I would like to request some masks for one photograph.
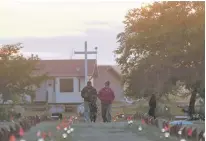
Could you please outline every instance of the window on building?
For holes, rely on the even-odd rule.
[[[66,79],[60,79],[60,92],[74,92],[73,78],[68,78]]]

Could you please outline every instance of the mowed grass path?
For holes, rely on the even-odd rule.
[[[25,134],[24,139],[27,141],[37,141],[37,137],[36,134],[38,131],[51,132],[53,137],[52,137],[54,141],[98,141],[110,141],[108,140],[115,141],[127,141],[125,140],[132,141],[161,141],[165,140],[170,141],[175,141],[176,139],[172,137],[168,138],[169,139],[164,138],[162,132],[161,134],[160,130],[153,126],[149,126],[145,125],[143,127],[143,131],[139,132],[138,129],[139,124],[140,126],[140,121],[138,121],[130,127],[131,126],[128,126],[127,122],[105,123],[99,123],[101,122],[95,123],[75,123],[70,127],[74,127],[74,132],[67,137],[66,139],[62,138],[62,133],[63,135],[64,131],[57,131],[56,126],[58,125],[59,121],[53,121],[51,122],[43,122],[32,128],[26,133]],[[50,141],[49,138],[48,141]]]

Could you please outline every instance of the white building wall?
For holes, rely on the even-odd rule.
[[[38,88],[36,92],[36,96],[35,101],[46,101],[46,97],[47,89],[49,92],[49,101],[47,102],[52,103],[82,103],[83,101],[82,97],[81,96],[81,91],[85,86],[85,81],[84,77],[56,77],[55,79],[55,83],[52,81],[48,81],[53,85],[49,87],[48,82],[43,83],[40,88]],[[60,85],[59,87],[60,82],[60,78],[73,78],[73,80],[74,92],[66,93],[60,93]],[[80,80],[80,90],[79,87],[79,78]],[[55,87],[55,91],[54,93],[54,88],[52,87]],[[93,78],[92,81],[91,79],[92,83],[93,83]]]
[[[41,102],[46,101],[46,96],[47,86],[47,82],[45,82],[41,84],[40,88],[37,88],[35,100],[33,101],[36,101]]]

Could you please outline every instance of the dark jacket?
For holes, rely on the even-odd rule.
[[[102,88],[99,92],[98,97],[101,101],[101,103],[107,104],[111,104],[115,98],[115,96],[113,90],[111,88],[107,88],[106,87]]]
[[[90,102],[91,101],[93,96],[98,94],[97,93],[97,92],[95,88],[91,86],[87,86],[83,88],[81,92],[82,99],[83,97],[85,102],[86,101]]]
[[[151,98],[150,97],[149,106],[151,108],[156,108],[156,98],[153,94]]]

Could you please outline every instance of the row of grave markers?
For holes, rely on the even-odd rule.
[[[25,117],[17,121],[13,121],[13,120],[10,122],[3,122],[2,127],[0,127],[0,141],[16,141],[18,139],[21,141],[26,141],[23,138],[25,132],[30,130],[29,129],[33,126],[34,126],[39,123],[43,121],[47,120],[47,116],[28,116],[30,117]]]
[[[154,118],[147,115],[140,113],[136,113],[135,115],[125,116],[124,114],[120,114],[118,113],[114,116],[113,121],[116,122],[119,118],[123,118],[127,119],[128,123],[128,125],[132,125],[134,123],[133,120],[141,120],[141,124],[144,125],[144,124],[156,126],[157,128],[161,129],[161,133],[162,131],[165,135],[165,137],[169,137],[170,135],[175,136],[181,139],[179,140],[181,141],[191,140],[194,141],[204,141],[205,139],[205,131],[201,130],[197,128],[191,127],[193,126],[188,126],[181,124],[170,125],[170,121],[168,121],[161,119],[158,118],[154,119]],[[142,129],[141,125],[139,125],[138,130],[141,131]]]
[[[141,125],[139,125],[137,129],[142,132],[142,125],[146,124],[147,125],[152,125],[158,127],[162,133],[164,133],[165,137],[167,138],[171,135],[179,137],[180,141],[192,140],[193,141],[201,141],[205,140],[205,133],[197,128],[190,127],[183,125],[179,124],[173,125],[169,125],[170,121],[168,121],[160,119],[155,119],[151,117],[147,116],[143,114],[137,113],[134,115],[126,115],[117,113],[112,120],[117,123],[118,119],[122,119],[127,120],[129,126],[133,125],[135,120],[141,120]],[[18,122],[14,122],[14,124],[9,126],[9,127],[0,128],[0,140],[3,141],[16,141],[16,137],[20,139],[20,141],[25,141],[23,138],[24,132],[28,131],[31,127],[43,121],[50,120],[48,117],[44,116],[33,116],[25,118]],[[69,117],[64,117],[60,124],[56,127],[57,131],[63,131],[62,134],[62,138],[66,138],[75,130],[71,127],[73,123],[79,119],[79,118],[75,116],[71,116]],[[52,139],[52,135],[49,131],[48,133],[39,131],[40,132],[37,132],[38,141],[43,141],[47,138]]]

